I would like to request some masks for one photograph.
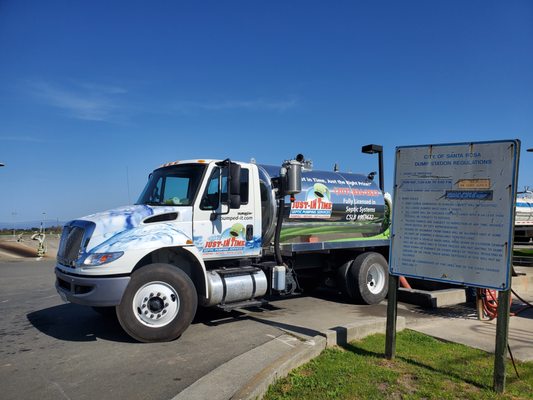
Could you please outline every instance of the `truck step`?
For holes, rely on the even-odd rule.
[[[253,300],[249,300],[232,303],[227,304],[223,304],[217,305],[217,307],[225,311],[230,311],[234,309],[242,308],[259,307],[263,306],[268,303],[266,300],[259,300],[255,299]]]

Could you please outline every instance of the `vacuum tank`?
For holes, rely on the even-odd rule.
[[[293,201],[289,201],[288,195],[283,212],[284,216],[281,234],[281,243],[328,242],[368,239],[386,233],[389,226],[389,218],[390,204],[386,201],[382,192],[374,181],[367,176],[360,174],[345,173],[329,171],[310,171],[304,170],[302,174],[301,191],[293,197]],[[263,241],[264,246],[268,246],[271,242],[275,228],[275,224],[277,212],[277,204],[271,182],[272,178],[279,178],[279,167],[264,165],[258,165],[260,178],[262,207]]]

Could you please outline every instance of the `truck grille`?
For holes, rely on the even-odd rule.
[[[75,261],[77,260],[80,254],[80,250],[82,246],[82,242],[85,235],[85,229],[81,227],[73,225],[68,225],[64,227],[58,251],[57,259],[60,264],[68,266],[73,266]]]

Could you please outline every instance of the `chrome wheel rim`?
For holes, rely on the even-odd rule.
[[[169,324],[178,314],[180,306],[180,302],[178,294],[173,287],[164,282],[157,281],[147,283],[137,290],[133,299],[133,308],[134,314],[139,322],[146,326],[156,328],[162,327]]]
[[[376,263],[371,265],[368,271],[367,276],[367,287],[369,291],[373,294],[379,294],[383,291],[385,284],[385,273],[380,265]]]

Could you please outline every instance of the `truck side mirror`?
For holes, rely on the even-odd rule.
[[[241,202],[240,188],[240,184],[241,166],[235,163],[229,163],[228,170],[228,204],[231,209],[236,209],[240,208]]]

